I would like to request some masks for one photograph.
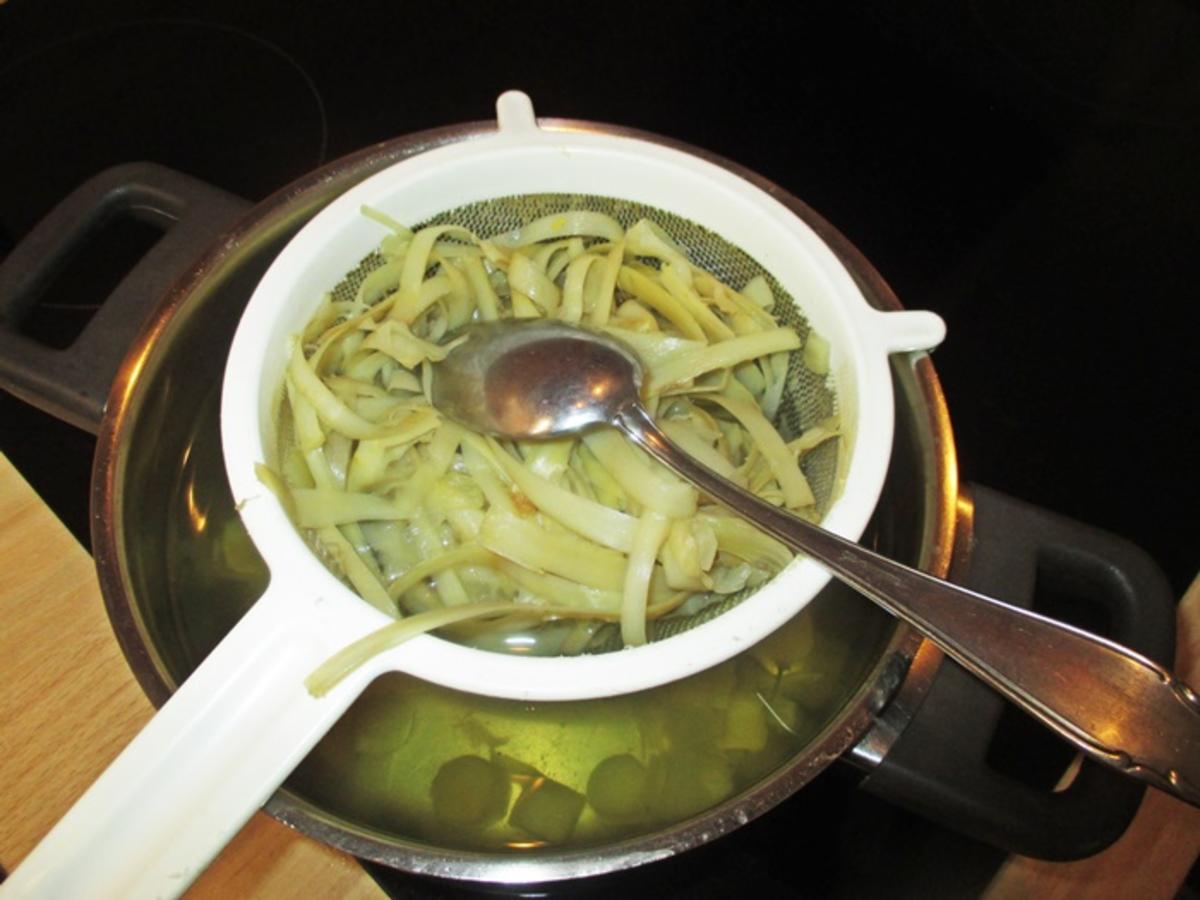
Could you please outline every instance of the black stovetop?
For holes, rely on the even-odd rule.
[[[1151,552],[1181,594],[1200,564],[1195,514],[1200,498],[1193,433],[1200,405],[1198,286],[1200,277],[1200,7],[1183,0],[1091,3],[988,0],[860,3],[731,4],[718,11],[676,0],[631,7],[573,4],[209,2],[205,4],[0,0],[0,254],[6,253],[71,188],[108,165],[136,160],[160,162],[255,201],[325,161],[398,134],[492,116],[495,95],[512,86],[529,92],[540,114],[612,122],[674,137],[734,159],[801,197],[860,247],[907,306],[931,308],[946,318],[950,336],[933,357],[950,405],[963,477],[1121,534]],[[924,824],[851,790],[834,774],[805,790],[828,791],[841,812],[821,827],[793,821],[787,805],[709,851],[646,878],[640,888],[662,895],[723,896],[735,890],[790,897],[806,886],[819,895],[854,896],[863,892],[971,894],[991,875],[1000,854]],[[0,447],[85,542],[87,482],[92,439],[0,394]],[[85,316],[100,287],[82,285],[47,298],[27,327],[57,341]],[[788,849],[801,831],[829,848],[813,872],[790,871]],[[399,896],[428,894],[431,886],[399,876],[388,885]]]

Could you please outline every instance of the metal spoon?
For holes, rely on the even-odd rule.
[[[835,576],[922,632],[954,659],[1093,758],[1200,807],[1200,696],[1162,667],[1113,642],[954,585],[896,563],[770,505],[711,472],[680,450],[662,433],[640,401],[641,364],[632,350],[612,337],[553,321],[505,320],[469,326],[466,339],[433,369],[432,400],[445,415],[474,430],[514,439],[552,437],[603,424],[616,426],[669,469],[791,548],[819,561]]]

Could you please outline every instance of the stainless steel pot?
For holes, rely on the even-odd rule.
[[[129,276],[74,348],[59,352],[35,345],[11,325],[0,331],[0,382],[14,393],[99,435],[92,494],[93,547],[108,610],[122,648],[147,695],[160,705],[260,591],[265,572],[239,529],[222,475],[216,425],[217,389],[228,343],[246,298],[276,252],[315,212],[354,183],[392,163],[443,143],[472,139],[494,126],[470,124],[400,138],[342,159],[296,182],[251,209],[235,198],[157,166],[127,166],[103,174],[66,200],[0,267],[0,319],[16,323],[69,249],[112,215],[135,215],[158,223],[168,235]],[[548,882],[640,866],[714,840],[789,798],[835,762],[860,770],[863,787],[1006,850],[1051,858],[1083,857],[1114,841],[1130,820],[1144,789],[1086,761],[1063,791],[994,770],[988,749],[1005,713],[1003,703],[914,633],[835,584],[813,603],[855,629],[839,671],[837,695],[810,739],[770,772],[710,809],[632,837],[573,849],[495,852],[459,849],[350,812],[302,770],[266,807],[273,816],[350,853],[407,871],[482,882]],[[1036,580],[1065,585],[1111,623],[1111,637],[1166,664],[1173,648],[1173,601],[1165,580],[1144,554],[1121,540],[981,489],[960,487],[947,408],[929,358],[893,359],[898,426],[891,470],[872,531],[877,547],[896,558],[1015,602],[1030,602]],[[714,160],[762,186],[806,220],[838,254],[871,303],[884,310],[901,306],[881,277],[847,241],[813,211],[777,186],[725,160]],[[555,124],[632,133],[588,123]]]

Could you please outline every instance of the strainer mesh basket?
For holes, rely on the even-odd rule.
[[[456,224],[484,238],[512,231],[546,215],[580,209],[608,214],[627,229],[643,217],[657,223],[684,251],[692,262],[736,290],[757,276],[764,276],[776,299],[772,312],[780,324],[792,327],[805,340],[811,328],[793,297],[762,266],[739,247],[714,232],[678,215],[641,203],[597,195],[573,193],[548,193],[504,196],[457,207],[412,226],[414,230],[431,225]],[[787,441],[837,413],[836,397],[827,377],[813,373],[795,351],[789,362],[787,380],[774,424]],[[817,500],[816,510],[823,516],[835,497],[839,481],[839,439],[821,443],[804,457],[802,467]],[[687,615],[671,615],[649,623],[648,639],[657,641],[699,625],[732,608],[752,593],[753,589],[718,597]],[[353,300],[363,279],[385,260],[373,251],[332,290],[333,300]],[[620,636],[615,626],[599,627],[586,652],[604,652],[621,648]]]

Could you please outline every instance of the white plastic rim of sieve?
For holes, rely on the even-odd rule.
[[[257,480],[255,465],[272,458],[273,431],[289,336],[300,332],[325,294],[379,244],[381,229],[360,212],[365,205],[412,224],[459,206],[516,194],[577,193],[617,197],[668,211],[699,224],[746,251],[790,293],[809,322],[831,345],[831,372],[847,442],[844,487],[821,525],[853,541],[860,537],[878,501],[890,457],[894,414],[888,354],[897,350],[929,349],[945,334],[940,318],[925,312],[879,313],[868,305],[849,273],[812,229],[779,201],[730,171],[695,156],[645,140],[581,128],[554,130],[538,127],[529,98],[513,90],[497,102],[499,126],[495,134],[436,149],[396,164],[355,186],[315,216],[280,253],[253,293],[235,336],[226,369],[221,414],[222,443],[233,495],[247,528],[272,573],[283,571],[321,597],[350,592],[316,557],[289,520],[280,502]],[[612,653],[577,657],[529,658],[472,649],[432,636],[418,637],[389,652],[383,666],[467,692],[530,700],[580,699],[632,692],[669,682],[727,659],[760,640],[800,611],[830,579],[823,566],[800,558],[770,583],[724,615],[659,643]]]

